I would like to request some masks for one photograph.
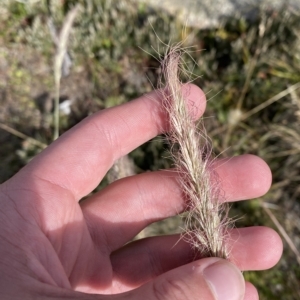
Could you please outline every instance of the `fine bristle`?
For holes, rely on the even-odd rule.
[[[183,83],[179,80],[181,69],[184,63],[182,57],[184,52],[180,46],[169,47],[167,52],[162,62],[162,77],[161,81],[164,86],[163,92],[164,105],[168,113],[170,129],[168,135],[172,157],[179,175],[181,188],[186,199],[189,212],[186,221],[185,232],[182,237],[187,239],[198,253],[203,257],[215,257],[228,258],[228,250],[226,246],[226,240],[228,224],[228,208],[219,198],[220,194],[219,189],[218,179],[214,170],[214,162],[212,157],[211,144],[203,126],[200,130],[187,106],[187,101],[184,100],[183,89]]]

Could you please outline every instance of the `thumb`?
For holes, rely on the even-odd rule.
[[[183,266],[168,272],[158,277],[153,281],[148,283],[134,291],[131,292],[132,299],[167,300],[171,299],[178,300],[191,299],[204,300],[240,300],[244,299],[245,287],[245,283],[242,275],[238,268],[228,261],[217,258],[206,258]]]
[[[172,270],[159,276],[153,280],[134,290],[120,294],[112,295],[100,295],[84,294],[77,292],[72,292],[72,297],[68,298],[65,294],[63,298],[56,298],[54,299],[107,300],[129,299],[132,300],[209,300],[243,300],[245,292],[245,283],[242,275],[238,268],[228,261],[218,258],[205,258]]]

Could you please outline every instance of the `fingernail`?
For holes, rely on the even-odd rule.
[[[203,273],[204,277],[209,285],[214,295],[216,300],[239,300],[243,299],[244,295],[245,287],[244,279],[240,271],[234,265],[227,261],[222,260],[210,265],[204,269]]]

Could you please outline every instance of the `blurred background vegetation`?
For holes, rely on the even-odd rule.
[[[280,231],[284,238],[284,254],[279,264],[271,270],[260,272],[245,272],[245,277],[258,287],[261,299],[300,299],[300,175],[300,36],[300,13],[286,9],[278,11],[260,9],[256,17],[250,20],[238,15],[225,20],[215,29],[184,28],[183,24],[175,17],[142,4],[130,1],[95,0],[85,1],[58,0],[24,1],[1,0],[0,19],[0,182],[7,180],[48,144],[52,141],[54,126],[53,122],[54,78],[55,35],[63,25],[67,15],[75,3],[80,3],[79,11],[71,29],[67,56],[69,64],[65,65],[60,90],[60,133],[64,132],[85,117],[99,110],[123,103],[152,90],[157,84],[159,65],[157,52],[164,53],[163,42],[168,43],[182,42],[185,47],[193,46],[191,56],[185,58],[195,76],[194,83],[200,86],[205,92],[209,101],[205,121],[206,127],[213,143],[215,153],[222,157],[250,153],[259,155],[270,165],[273,175],[273,186],[264,198],[233,204],[232,215],[240,217],[236,226],[267,225]],[[113,168],[103,182],[101,186],[123,175],[171,167],[171,162],[166,159],[166,146],[161,138],[157,138],[137,149]],[[139,236],[179,232],[180,218],[173,218],[153,225]]]

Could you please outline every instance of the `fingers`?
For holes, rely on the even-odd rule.
[[[230,259],[242,270],[263,270],[268,269],[274,266],[279,260],[282,254],[283,248],[282,241],[277,232],[270,228],[266,227],[261,227],[257,226],[255,227],[251,227],[232,230],[229,243],[232,248],[230,255]]]
[[[259,300],[259,296],[256,288],[249,282],[245,282],[245,293],[244,300]]]
[[[179,235],[173,235],[174,236],[155,237],[144,239],[130,243],[111,255],[112,266],[115,274],[114,278],[119,286],[123,286],[122,290],[128,290],[139,286],[170,270],[190,262],[195,258],[195,254],[190,245],[182,240],[178,243]],[[230,255],[229,259],[241,270],[260,270],[267,269],[275,265],[280,258],[282,251],[282,243],[277,233],[271,229],[264,227],[248,227],[250,228],[235,229],[230,232],[230,238],[228,241],[228,247],[230,250]]]
[[[27,177],[29,172],[34,173],[35,179],[39,178],[54,185],[61,186],[72,193],[77,200],[78,200],[90,192],[95,188],[116,159],[126,154],[163,131],[167,130],[168,125],[167,116],[163,108],[160,91],[154,91],[135,100],[119,106],[101,111],[87,118],[62,136],[32,161],[23,171]],[[205,106],[205,95],[196,85],[183,85],[183,92],[186,96],[187,102],[192,108],[190,112],[198,118],[204,112]]]
[[[171,299],[224,300],[243,300],[245,291],[245,283],[241,273],[239,271],[234,265],[227,261],[216,258],[206,258],[175,269],[160,276],[131,293],[133,294],[131,299],[148,299],[167,300]]]
[[[173,171],[162,171],[158,172],[146,173],[119,180],[82,203],[82,207],[83,213],[93,235],[99,239],[103,240],[103,233],[107,240],[107,244],[112,251],[118,248],[131,239],[144,228],[151,223],[177,214],[181,212],[185,209],[185,203],[178,180],[178,175]],[[262,196],[269,188],[271,180],[271,173],[266,163],[256,156],[250,155],[244,155],[229,159],[216,161],[215,165],[221,185],[224,196],[224,200],[231,201]],[[127,226],[128,221],[130,220],[131,225]]]
[[[224,199],[230,202],[238,200],[244,200],[259,197],[265,194],[270,188],[272,181],[272,175],[269,167],[264,161],[256,156],[247,154],[245,155],[237,156],[232,158],[228,158],[217,160],[215,164],[215,169],[220,180],[221,188],[224,193]]]
[[[217,258],[207,258],[183,266],[168,272],[156,278],[137,289],[128,292],[112,295],[91,295],[75,292],[67,291],[63,291],[64,299],[73,299],[108,300],[112,299],[116,300],[120,299],[137,300],[143,299],[160,300],[180,299],[199,300],[244,300],[245,284],[242,274],[234,265],[227,261]],[[51,296],[55,295],[52,291]]]

